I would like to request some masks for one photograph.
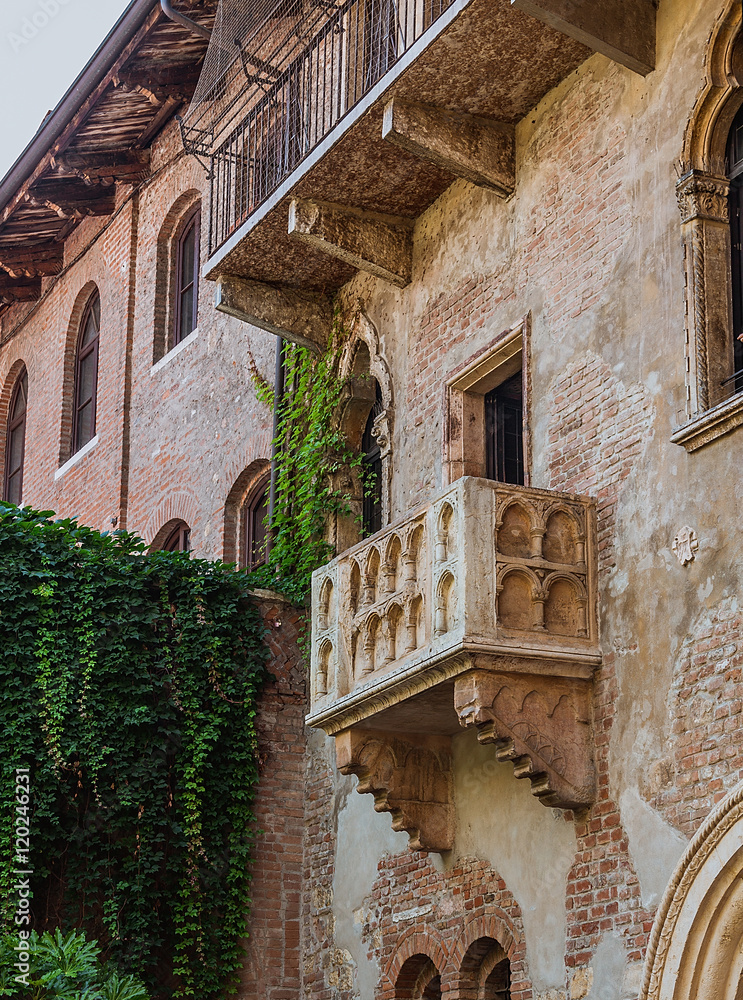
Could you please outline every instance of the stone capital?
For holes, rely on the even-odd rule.
[[[683,224],[699,218],[724,223],[729,221],[728,197],[730,184],[726,178],[705,173],[692,169],[682,176],[676,184],[676,194]]]

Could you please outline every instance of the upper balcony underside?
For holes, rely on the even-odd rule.
[[[457,0],[446,8],[415,42],[326,133],[316,133],[308,144],[277,176],[278,186],[258,203],[253,195],[241,204],[233,186],[243,184],[235,171],[235,147],[231,146],[231,179],[213,158],[211,255],[204,271],[211,280],[225,274],[296,288],[335,291],[358,271],[353,252],[342,258],[319,248],[305,226],[295,224],[290,236],[290,204],[293,199],[308,199],[361,212],[387,216],[393,223],[416,219],[454,181],[455,172],[404,148],[394,135],[383,138],[384,110],[392,99],[401,104],[412,102],[442,112],[487,119],[507,134],[520,119],[591,53],[586,46],[513,7],[510,0]],[[223,215],[232,199],[232,219]],[[404,273],[396,283],[406,284]]]

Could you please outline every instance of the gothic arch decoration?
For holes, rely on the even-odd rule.
[[[647,952],[641,1000],[738,1000],[743,982],[743,821],[743,781],[717,805],[689,844],[670,881],[654,922]]]
[[[157,238],[155,285],[156,290],[154,298],[155,306],[153,352],[153,364],[163,358],[173,346],[172,338],[176,304],[176,258],[179,238],[186,225],[190,222],[201,201],[201,192],[195,187],[182,193],[173,204],[167,213],[161,225]]]
[[[381,519],[383,528],[391,519],[392,444],[394,421],[394,407],[391,371],[380,352],[378,331],[366,314],[360,310],[351,324],[351,335],[340,360],[339,375],[347,386],[339,406],[338,418],[339,426],[354,452],[359,452],[364,428],[374,401],[374,379],[379,387],[381,395],[380,411],[374,420],[372,434],[379,446],[382,465],[381,484]],[[338,552],[342,551],[359,540],[353,529],[337,523],[333,541]],[[353,470],[346,470],[344,479],[335,484],[355,497],[362,494]]]
[[[705,81],[698,96],[684,135],[676,193],[681,216],[686,274],[686,341],[688,378],[686,400],[688,423],[674,433],[672,440],[691,452],[743,422],[743,405],[731,406],[736,413],[721,412],[718,419],[706,417],[699,425],[699,418],[712,410],[729,408],[729,392],[725,384],[733,370],[732,321],[732,288],[729,201],[730,183],[726,174],[726,146],[733,119],[743,103],[743,40],[740,2],[728,0],[714,27],[705,60]]]

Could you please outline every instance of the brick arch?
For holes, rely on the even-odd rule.
[[[199,520],[199,506],[197,500],[192,494],[185,491],[179,491],[169,495],[160,502],[148,520],[143,533],[144,540],[154,549],[164,541],[176,522],[181,521],[186,523],[192,531],[192,539],[194,528]]]
[[[104,303],[99,286],[92,280],[88,280],[78,292],[71,312],[65,342],[62,382],[62,410],[59,445],[59,466],[63,465],[72,455],[73,415],[75,388],[75,365],[78,341],[80,334],[80,327],[86,307],[96,293],[101,297],[101,332],[105,327],[105,314]]]
[[[175,305],[175,264],[174,249],[185,225],[190,219],[195,208],[201,203],[202,193],[196,188],[189,188],[175,200],[163,219],[156,241],[155,310],[153,321],[153,365],[167,353]]]
[[[394,998],[397,994],[397,985],[404,963],[418,955],[424,956],[432,962],[443,979],[449,960],[449,955],[445,944],[436,929],[428,926],[422,931],[419,925],[405,933],[398,942],[397,946],[381,978],[381,995],[386,998]]]
[[[23,359],[17,358],[11,365],[6,375],[5,380],[0,391],[0,491],[4,482],[5,468],[7,429],[10,403],[17,381],[24,369],[28,372],[29,384],[29,398],[31,389],[32,376],[27,365]],[[28,432],[28,422],[25,430]]]
[[[270,462],[266,459],[255,459],[238,475],[226,499],[224,509],[223,560],[229,563],[238,562],[243,554],[241,550],[242,546],[241,515],[243,506],[254,490],[265,478],[270,471]]]

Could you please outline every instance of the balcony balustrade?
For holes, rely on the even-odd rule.
[[[360,777],[360,790],[374,793],[377,808],[392,812],[395,827],[408,830],[415,845],[432,851],[449,849],[452,835],[450,737],[463,726],[476,725],[480,742],[494,743],[499,759],[513,761],[517,777],[530,777],[533,793],[547,805],[576,809],[591,803],[594,791],[590,696],[593,672],[600,661],[596,589],[595,505],[592,499],[464,477],[412,514],[353,548],[313,574],[310,723],[335,736],[339,768]]]

